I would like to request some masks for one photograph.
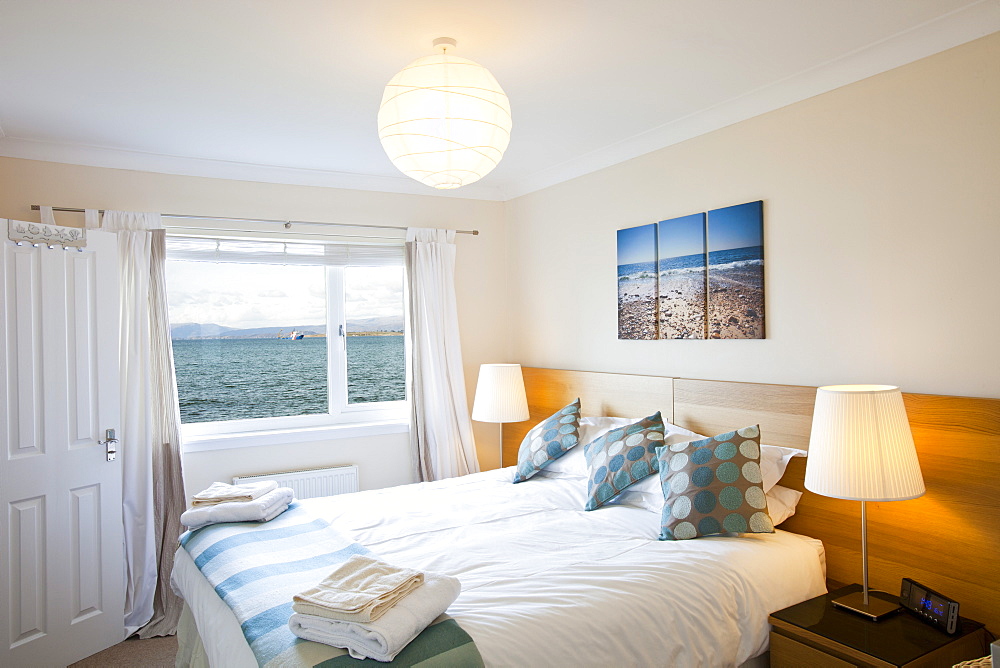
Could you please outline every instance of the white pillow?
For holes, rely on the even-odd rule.
[[[539,471],[536,475],[546,475],[546,477],[559,476],[571,476],[586,477],[587,473],[587,467],[582,445],[578,440],[578,444],[574,446],[562,456],[555,460]]]
[[[788,518],[794,515],[797,504],[801,498],[803,493],[799,491],[778,485],[774,485],[766,495],[766,500],[768,513],[774,525],[776,526],[784,521]]]
[[[791,458],[797,456],[807,457],[806,451],[798,449],[779,446],[762,445],[761,450],[760,466],[761,468],[763,489],[765,494],[776,485],[782,477]]]

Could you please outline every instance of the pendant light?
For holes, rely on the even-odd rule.
[[[457,44],[453,38],[437,38],[433,43],[442,53],[417,59],[395,75],[386,86],[378,115],[378,130],[382,145],[394,165],[405,174],[427,185],[440,189],[452,189],[475,182],[494,169],[508,146],[511,128],[511,116],[508,98],[492,74],[478,63],[447,53]]]

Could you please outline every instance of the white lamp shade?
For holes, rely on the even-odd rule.
[[[471,418],[477,421],[501,423],[526,421],[530,417],[520,364],[482,364],[480,370]]]
[[[395,75],[386,86],[378,115],[378,133],[384,149],[395,166],[405,174],[427,185],[440,189],[456,188],[477,181],[496,167],[508,145],[512,126],[510,106],[507,96],[489,71],[475,62],[451,55],[443,54],[419,58]]]
[[[901,393],[898,387],[879,385],[843,385],[818,388],[814,411],[804,486],[811,491],[828,497],[866,501],[888,501],[912,499],[923,495],[925,488]]]

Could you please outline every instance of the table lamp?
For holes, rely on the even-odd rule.
[[[502,425],[506,422],[520,422],[530,418],[520,364],[481,364],[471,418],[477,421],[500,423],[500,467],[503,468],[503,454]]]
[[[914,499],[924,494],[925,488],[901,393],[898,387],[880,385],[840,385],[817,388],[804,484],[808,490],[827,497],[861,501],[861,525],[863,580],[863,590],[831,601],[835,605],[877,620],[899,609],[899,605],[869,596],[866,503]]]

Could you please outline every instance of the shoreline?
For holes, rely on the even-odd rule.
[[[235,337],[218,336],[214,337],[193,337],[177,339],[171,339],[172,342],[177,341],[207,341],[230,340],[292,340],[287,337],[265,336]],[[389,332],[375,331],[373,332],[350,332],[346,333],[346,337],[373,337],[396,336],[404,336],[405,332]],[[327,334],[308,334],[303,337],[304,339],[317,338],[327,338]]]

